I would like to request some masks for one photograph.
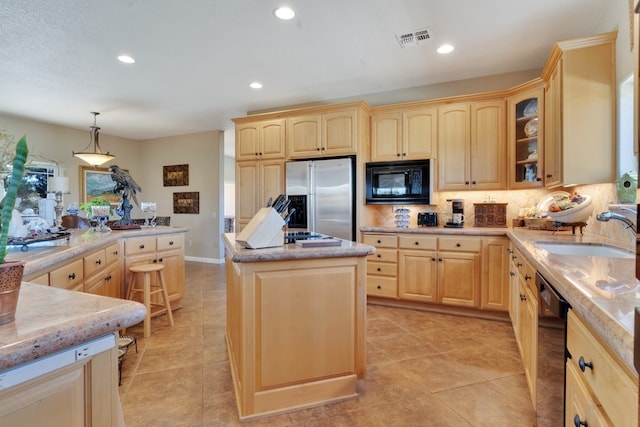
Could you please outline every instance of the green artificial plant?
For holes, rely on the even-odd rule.
[[[28,154],[27,138],[23,136],[18,142],[16,146],[16,151],[12,161],[12,168],[9,186],[3,199],[0,203],[1,207],[0,222],[0,264],[4,264],[6,255],[8,250],[7,246],[9,227],[19,187],[22,182],[23,177]]]
[[[110,202],[104,198],[100,197],[96,197],[87,202],[81,203],[79,209],[85,212],[87,218],[91,217],[91,206],[111,206]],[[113,214],[113,210],[114,209],[110,208],[110,214]]]

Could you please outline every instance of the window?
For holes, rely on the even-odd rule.
[[[57,165],[43,162],[30,162],[28,166],[25,166],[25,173],[21,184],[19,188],[17,197],[21,199],[20,208],[21,211],[27,208],[31,208],[37,211],[39,199],[47,198],[47,183],[49,177],[56,176],[57,172]],[[10,174],[3,178],[4,184],[3,190],[7,188],[10,180]]]

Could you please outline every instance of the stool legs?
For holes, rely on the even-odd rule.
[[[151,317],[166,312],[171,326],[174,327],[174,322],[167,289],[163,273],[163,266],[147,264],[130,267],[129,285],[127,291],[127,299],[130,299],[134,293],[143,293],[143,303],[146,310],[146,314],[144,320],[144,338],[151,336]],[[155,293],[161,293],[163,304],[151,302],[151,295]],[[151,273],[156,272],[157,282],[153,287],[157,290],[151,291]],[[141,288],[139,288],[140,284],[136,283],[137,277],[142,274],[143,283]],[[151,313],[151,306],[163,306],[164,308]]]
[[[151,301],[150,278],[150,273],[146,272],[143,275],[143,288],[144,290],[143,295],[144,305],[146,309],[146,315],[144,321],[144,338],[151,336]]]
[[[157,271],[157,279],[160,285],[162,290],[162,294],[163,298],[170,324],[173,328],[174,322],[170,305],[169,300],[168,292],[165,284],[164,277],[162,270]]]

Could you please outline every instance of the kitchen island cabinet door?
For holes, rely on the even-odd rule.
[[[438,278],[437,255],[436,251],[422,250],[403,250],[399,250],[399,260],[398,295],[400,299],[436,303],[438,302]]]

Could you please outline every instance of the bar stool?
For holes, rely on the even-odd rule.
[[[167,313],[170,324],[173,328],[174,323],[166,286],[163,273],[164,265],[155,263],[134,265],[129,268],[130,276],[129,285],[127,293],[127,299],[131,299],[134,294],[139,293],[143,293],[143,303],[146,309],[146,315],[144,321],[144,338],[151,336],[151,318],[161,314]],[[158,293],[162,294],[163,303],[155,302],[151,302],[151,296]],[[143,288],[137,287],[136,279],[141,275],[143,276]],[[151,274],[155,272],[157,279],[156,284],[151,285]],[[157,310],[151,311],[151,307],[163,307]]]

